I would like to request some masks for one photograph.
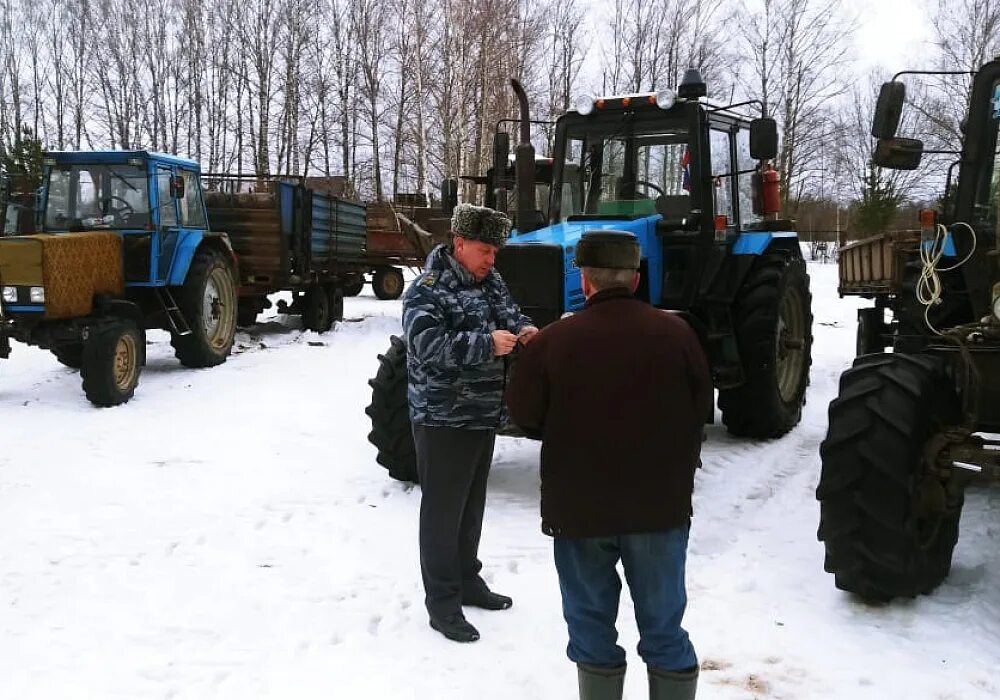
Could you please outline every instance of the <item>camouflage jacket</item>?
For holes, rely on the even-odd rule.
[[[497,428],[506,417],[502,399],[505,368],[503,358],[495,355],[491,332],[500,329],[516,333],[533,322],[514,303],[500,275],[494,269],[481,283],[457,261],[446,246],[440,245],[429,254],[424,271],[408,288],[403,299],[403,328],[408,347],[408,397],[411,421],[424,425],[484,429]]]

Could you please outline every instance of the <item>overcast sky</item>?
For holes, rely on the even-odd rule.
[[[870,69],[879,68],[890,74],[907,69],[917,68],[921,53],[929,48],[932,35],[927,7],[928,0],[842,0],[846,13],[851,13],[858,18],[858,30],[855,34],[853,52],[859,75],[865,75]],[[582,71],[580,93],[597,88],[600,82],[600,64],[601,42],[593,39]],[[591,37],[600,36],[599,28],[610,26],[610,20],[605,11],[606,4],[598,0],[589,0],[592,9],[587,17],[588,31]]]
[[[859,20],[859,30],[856,35],[855,49],[860,71],[877,66],[893,72],[914,67],[921,52],[926,51],[932,38],[929,16],[923,0],[844,0],[845,6],[857,13]]]

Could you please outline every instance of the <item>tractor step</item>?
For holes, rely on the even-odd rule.
[[[183,336],[190,335],[192,332],[188,324],[180,310],[169,288],[165,287],[158,287],[156,290],[156,295],[167,318],[170,330],[178,335]]]

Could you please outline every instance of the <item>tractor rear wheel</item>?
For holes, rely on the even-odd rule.
[[[402,271],[394,267],[384,267],[375,271],[372,281],[372,288],[377,298],[381,300],[391,300],[398,299],[403,293],[405,286]]]
[[[171,343],[175,350],[175,355],[184,366],[195,368],[214,366],[225,362],[231,351],[237,322],[237,293],[232,268],[219,252],[209,249],[203,249],[196,254],[192,262],[184,285],[175,292],[176,302],[191,331],[184,335],[172,332]]]
[[[399,336],[392,336],[390,349],[383,355],[379,355],[379,368],[375,377],[369,381],[372,391],[372,402],[364,411],[371,418],[372,429],[367,438],[378,450],[376,461],[388,470],[390,477],[403,481],[417,482],[416,452],[412,433],[407,396],[407,369],[406,364],[407,348],[405,343]]]
[[[744,384],[734,388],[720,390],[719,401],[723,421],[729,432],[737,436],[766,439],[780,437],[798,424],[808,382],[811,359],[812,331],[811,295],[804,261],[781,252],[761,256],[756,260],[741,289],[733,309],[735,333],[745,376]]]
[[[82,346],[81,376],[83,389],[88,399],[96,406],[107,407],[119,405],[131,399],[138,382],[145,351],[144,335],[132,320],[114,319],[91,328],[87,339]]]
[[[959,485],[944,481],[929,462],[929,444],[947,428],[960,423],[961,414],[959,398],[942,360],[926,355],[878,354],[856,359],[854,367],[841,375],[839,396],[830,404],[828,433],[820,449],[822,468],[816,495],[820,503],[819,539],[825,543],[825,571],[834,574],[837,588],[860,595],[865,599],[883,601],[900,596],[911,597],[934,590],[949,574],[965,494]]]

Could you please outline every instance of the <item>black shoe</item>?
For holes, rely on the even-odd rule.
[[[430,617],[430,626],[441,633],[450,640],[463,643],[473,642],[477,641],[480,637],[478,630],[467,621],[461,613],[456,613],[442,618]]]
[[[510,597],[495,593],[487,589],[463,595],[462,605],[476,607],[488,610],[503,610],[511,608],[513,601]]]

